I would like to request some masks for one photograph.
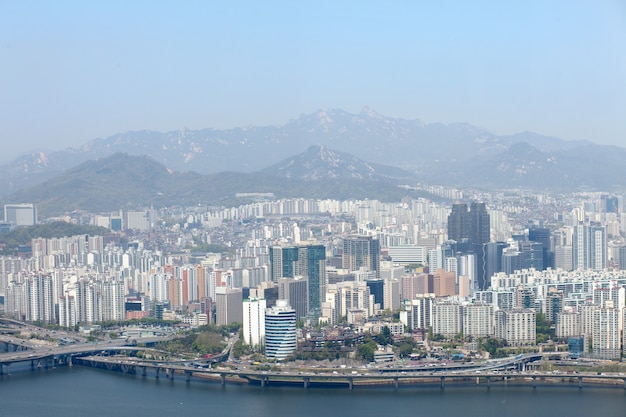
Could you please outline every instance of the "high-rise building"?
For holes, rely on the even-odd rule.
[[[592,343],[592,349],[594,357],[605,359],[616,359],[621,357],[621,343],[619,323],[621,311],[613,306],[611,301],[604,307],[598,308],[594,310],[594,319]]]
[[[321,306],[321,302],[323,301],[327,283],[326,270],[326,248],[322,245],[310,245],[306,246],[274,246],[270,248],[270,260],[272,281],[277,283],[280,278],[294,278],[298,276],[306,277],[308,284],[308,315],[315,317],[319,317]]]
[[[462,306],[458,303],[446,301],[433,303],[433,322],[432,326],[434,334],[439,334],[448,337],[453,337],[461,333],[462,333]]]
[[[403,307],[403,311],[400,312],[400,320],[412,330],[419,329],[427,329],[432,326],[433,306],[435,298],[435,294],[431,293],[429,294],[416,294],[414,299],[405,301]]]
[[[554,252],[552,242],[552,238],[550,229],[543,227],[539,227],[533,226],[529,228],[528,236],[528,240],[532,242],[537,242],[542,244],[543,265],[543,269],[555,267],[554,262]]]
[[[465,336],[480,337],[489,337],[494,335],[494,320],[493,305],[484,303],[475,303],[463,307],[463,333]]]
[[[295,351],[297,347],[296,330],[296,313],[289,305],[286,300],[277,300],[275,307],[266,309],[265,314],[265,354],[268,359],[282,360],[286,358]]]
[[[542,243],[530,241],[523,241],[519,243],[520,248],[521,260],[521,267],[524,269],[528,269],[532,268],[538,270],[544,270],[544,248]]]
[[[280,278],[278,281],[278,299],[286,300],[289,304],[296,312],[296,320],[300,320],[308,314],[308,280],[304,277],[296,277],[292,278]]]
[[[472,202],[469,211],[466,203],[457,203],[453,205],[452,210],[448,218],[448,239],[453,240],[457,242],[457,251],[464,252],[473,252],[480,261],[476,263],[476,289],[486,289],[489,285],[489,279],[484,261],[484,244],[490,242],[490,217],[483,202]]]
[[[526,309],[503,309],[495,312],[495,334],[496,338],[504,339],[510,346],[530,345],[534,345],[536,340],[536,314],[534,310]]]
[[[251,298],[243,301],[243,329],[244,342],[249,345],[256,347],[262,346],[265,335],[265,317],[266,303],[264,299]]]
[[[369,289],[370,294],[373,295],[375,304],[378,304],[380,309],[383,310],[386,308],[384,301],[384,291],[385,281],[381,279],[375,279],[373,280],[367,280],[366,283]]]
[[[503,250],[507,248],[508,244],[504,242],[489,242],[484,244],[483,255],[482,261],[484,266],[485,276],[490,280],[492,276],[499,272],[503,272],[502,262],[502,258]]]
[[[459,242],[470,237],[470,228],[468,214],[468,208],[466,203],[454,203],[451,212],[448,218],[448,239]]]
[[[342,267],[351,271],[358,270],[362,268],[376,273],[376,277],[380,278],[380,243],[378,239],[375,239],[371,236],[355,235],[345,237],[343,242]]]
[[[572,248],[573,246],[573,269],[582,269],[603,270],[607,266],[607,247],[606,228],[598,223],[592,222],[589,224],[579,224],[574,226],[573,241]]]
[[[243,297],[241,289],[235,289],[227,287],[216,287],[216,325],[227,325],[235,322],[242,323],[243,321]]]
[[[437,297],[443,297],[456,295],[456,276],[454,272],[449,272],[442,269],[437,269],[433,274],[433,282],[434,286],[433,291]]]
[[[37,208],[35,204],[4,204],[4,221],[17,226],[32,226],[37,224]]]

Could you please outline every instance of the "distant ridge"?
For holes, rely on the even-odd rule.
[[[314,178],[287,178],[262,172],[248,174],[229,172],[207,175],[190,172],[180,172],[172,170],[146,156],[139,156],[117,153],[108,157],[87,161],[43,183],[12,194],[7,199],[11,201],[29,201],[37,204],[41,215],[55,215],[74,210],[85,210],[96,213],[125,209],[136,209],[151,206],[155,207],[222,204],[227,205],[241,204],[248,201],[235,197],[239,193],[272,193],[278,198],[296,197],[350,199],[376,198],[385,201],[396,201],[407,195],[417,197],[416,193],[401,188],[389,178],[384,179],[364,177],[318,176]],[[356,173],[354,169],[345,167],[347,161],[335,164],[338,171]],[[355,158],[344,154],[346,160],[354,162]]]
[[[347,153],[368,164],[377,175],[388,175],[377,164],[400,168],[418,175],[421,180],[432,183],[457,186],[502,187],[516,186],[540,190],[575,190],[582,186],[602,189],[626,185],[625,167],[626,148],[596,145],[586,141],[567,141],[530,132],[499,136],[466,123],[441,124],[387,117],[365,107],[361,112],[354,114],[338,109],[320,110],[294,119],[281,126],[252,126],[230,129],[179,130],[168,132],[140,131],[126,132],[93,140],[78,148],[52,152],[37,151],[24,155],[0,167],[0,197],[39,184],[85,161],[109,156],[121,152],[131,155],[147,156],[175,171],[194,172],[205,175],[225,172],[254,173],[300,154],[303,149],[318,145],[334,151],[337,157],[342,158],[341,153]],[[309,174],[284,167],[282,176],[293,178],[309,178],[321,174],[313,164]],[[526,144],[536,150],[523,155],[515,155],[518,144]],[[346,172],[337,175],[343,179]]]

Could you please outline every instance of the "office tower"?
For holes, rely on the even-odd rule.
[[[377,278],[380,278],[380,244],[379,240],[369,236],[354,235],[345,237],[343,242],[342,267],[351,271],[358,270],[362,268],[366,268],[366,270],[375,272]]]
[[[607,260],[607,249],[606,228],[598,223],[592,222],[589,224],[584,224],[580,223],[574,227],[573,240],[573,252],[572,256],[573,260],[573,269],[582,269],[602,270],[606,268]]]
[[[393,312],[397,311],[400,307],[401,300],[400,295],[400,281],[395,279],[385,279],[384,288],[384,300],[383,304],[385,309]]]
[[[242,290],[225,287],[216,287],[216,325],[227,325],[235,322],[242,323],[243,321],[243,299]]]
[[[615,196],[601,195],[600,200],[600,210],[605,213],[618,213],[619,204],[618,203],[618,198]]]
[[[510,247],[503,250],[502,257],[502,272],[510,275],[517,271],[522,269],[522,259],[521,252],[514,248]]]
[[[413,273],[401,276],[400,281],[400,294],[401,300],[410,300],[414,298],[416,294],[426,292],[418,289],[418,275]]]
[[[544,270],[544,251],[543,244],[538,242],[524,241],[519,243],[520,247],[521,261],[521,265],[522,269],[528,269],[533,268],[537,270]]]
[[[449,272],[442,269],[437,269],[433,274],[433,291],[437,297],[443,297],[456,295],[456,274],[453,272]]]
[[[275,307],[266,309],[265,314],[265,354],[268,359],[282,360],[286,358],[295,351],[297,347],[296,340],[296,313],[289,305],[286,300],[277,300]]]
[[[427,260],[426,257],[426,250],[424,246],[413,245],[407,244],[403,244],[405,245],[389,246],[388,250],[388,254],[391,259],[395,263],[403,265],[410,264],[425,264]]]
[[[451,212],[448,218],[448,239],[459,242],[470,237],[470,229],[467,204],[463,203],[454,203]]]
[[[554,252],[552,244],[552,238],[550,230],[548,228],[532,226],[529,230],[528,236],[528,240],[532,242],[537,242],[542,244],[543,258],[543,266],[542,270],[549,268],[554,268],[555,266]]]
[[[251,298],[243,301],[243,330],[244,342],[249,345],[255,347],[260,347],[263,343],[265,335],[265,316],[266,304],[265,299]]]
[[[508,244],[504,242],[489,242],[484,244],[482,264],[484,265],[485,276],[490,280],[493,275],[498,272],[502,272],[502,256],[503,250],[507,248]]]
[[[37,207],[33,204],[4,204],[4,221],[17,226],[32,226],[37,224]]]
[[[278,281],[278,299],[286,300],[291,307],[296,311],[296,320],[299,320],[305,317],[308,313],[308,280],[304,277],[295,277],[293,278],[280,278]]]
[[[274,246],[270,248],[270,260],[272,281],[277,283],[279,278],[294,278],[298,276],[306,277],[308,284],[308,314],[314,317],[319,316],[321,305],[326,289],[327,282],[325,261],[326,259],[326,251],[324,245],[310,245],[308,246],[292,246],[288,247],[278,246]]]
[[[471,233],[469,237],[473,245],[480,245],[481,249],[483,244],[490,241],[490,217],[486,209],[485,203],[472,202],[469,214],[470,222],[470,229]]]
[[[623,245],[618,248],[618,268],[621,270],[626,270],[626,245]]]
[[[379,305],[379,309],[383,310],[386,308],[384,300],[384,291],[385,281],[381,279],[376,279],[374,280],[366,280],[366,284],[369,289],[370,294],[374,295],[374,303]]]
[[[568,245],[556,245],[554,255],[554,267],[562,269],[566,271],[571,271],[573,268],[573,250],[572,246]]]
[[[477,277],[476,289],[486,289],[489,285],[489,279],[484,261],[484,244],[490,242],[490,218],[484,203],[472,202],[469,211],[466,203],[457,203],[453,205],[452,210],[448,218],[448,239],[453,240],[457,242],[457,251],[464,252],[471,252],[475,254],[477,259],[482,261],[476,263],[476,279]]]
[[[125,213],[126,215],[126,225],[125,229],[132,230],[149,231],[151,228],[150,217],[150,213],[146,211],[129,211]]]

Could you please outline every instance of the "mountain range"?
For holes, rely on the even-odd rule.
[[[205,175],[192,172],[174,171],[146,156],[136,156],[118,153],[99,159],[87,161],[40,184],[15,192],[6,198],[7,201],[25,201],[37,204],[39,212],[47,216],[52,216],[75,210],[85,210],[95,213],[109,212],[120,209],[139,209],[147,206],[162,207],[166,206],[221,205],[228,206],[250,202],[254,193],[271,193],[277,198],[307,198],[358,199],[374,198],[386,201],[397,201],[406,196],[415,197],[428,195],[400,186],[407,184],[407,172],[396,168],[369,164],[349,155],[338,153],[321,146],[313,146],[297,158],[299,168],[294,167],[294,158],[289,158],[260,172],[252,173],[225,172]],[[307,166],[316,168],[308,171]]]
[[[0,167],[0,196],[13,199],[20,195],[17,191],[40,185],[91,160],[102,159],[117,153],[147,157],[180,176],[186,175],[210,178],[227,175],[238,180],[243,187],[245,175],[254,173],[255,186],[242,188],[256,188],[262,178],[281,177],[286,181],[354,180],[382,182],[386,178],[463,187],[467,186],[501,188],[519,187],[537,190],[568,191],[583,189],[615,190],[626,186],[626,148],[599,145],[584,141],[570,141],[529,132],[500,136],[466,123],[441,124],[387,117],[365,107],[359,114],[352,114],[339,109],[323,110],[292,120],[282,126],[252,126],[230,129],[179,130],[170,132],[136,131],[122,133],[88,142],[82,147],[50,152],[39,151],[26,154]],[[323,152],[333,149],[332,156]]]

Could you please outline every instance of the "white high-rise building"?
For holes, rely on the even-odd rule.
[[[598,271],[606,268],[607,262],[607,249],[606,228],[598,223],[593,222],[589,224],[579,224],[574,227],[573,242],[573,253],[572,257],[573,263],[573,269],[580,269],[578,270],[590,269]]]
[[[476,303],[463,306],[463,333],[465,336],[480,337],[488,337],[493,336],[495,331],[494,326],[494,309],[493,305],[484,303]]]
[[[36,205],[32,204],[4,204],[4,221],[13,224],[17,226],[32,226],[37,224],[37,209]]]
[[[536,314],[534,310],[526,309],[513,309],[511,310],[499,310],[495,312],[495,332],[496,338],[505,339],[510,346],[530,345],[534,345],[536,341]]]
[[[123,281],[112,278],[110,280],[102,282],[100,286],[102,313],[101,319],[98,321],[121,321],[125,319],[125,297],[124,299],[125,291]]]
[[[442,335],[446,337],[454,337],[462,332],[462,308],[459,303],[449,302],[436,302],[433,306],[433,333]]]
[[[265,334],[265,320],[266,300],[264,299],[251,298],[243,301],[243,330],[244,342],[249,345],[255,347],[263,346]]]
[[[268,359],[282,360],[286,358],[295,351],[297,347],[296,330],[296,312],[288,304],[285,300],[277,300],[276,305],[266,310],[265,315],[265,354]]]
[[[72,296],[67,295],[59,299],[59,325],[62,327],[66,327],[70,328],[74,327],[77,323],[76,319],[75,298]]]
[[[403,311],[400,312],[400,320],[411,329],[427,329],[432,326],[433,306],[435,298],[435,294],[431,293],[426,294],[418,294],[411,300],[405,300],[403,307]]]
[[[559,338],[576,337],[581,336],[580,313],[574,312],[560,312],[556,314],[555,336]]]
[[[599,308],[594,311],[594,323],[592,343],[592,351],[594,356],[603,359],[618,359],[621,355],[621,344],[619,324],[621,311],[613,307],[611,302],[608,302],[606,307]]]
[[[51,275],[45,275],[40,274],[29,277],[26,281],[26,292],[28,309],[26,316],[26,321],[38,321],[46,323],[56,323],[55,306],[53,296],[53,281]]]

